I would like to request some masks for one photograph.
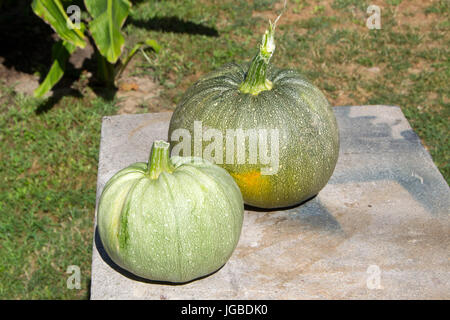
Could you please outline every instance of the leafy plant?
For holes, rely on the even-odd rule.
[[[96,77],[107,86],[114,86],[115,81],[121,74],[132,58],[140,49],[143,53],[144,47],[149,47],[158,52],[161,46],[154,40],[150,39],[137,43],[123,58],[122,56],[125,40],[121,30],[130,12],[131,2],[127,0],[84,0],[84,5],[87,12],[87,18],[82,21],[72,21],[68,16],[60,0],[33,0],[31,6],[35,14],[39,16],[53,28],[61,39],[53,45],[52,52],[53,63],[46,77],[39,87],[35,90],[34,95],[40,97],[47,93],[64,75],[67,61],[76,48],[84,48],[87,44],[87,37],[91,37],[97,48],[98,73]],[[80,14],[82,9],[78,6],[71,8],[79,9]],[[76,11],[70,13],[75,15]]]

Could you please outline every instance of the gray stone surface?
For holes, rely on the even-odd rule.
[[[398,107],[381,106],[334,107],[338,121],[341,137],[340,157],[334,174],[326,187],[313,199],[299,206],[281,211],[246,211],[240,241],[230,260],[217,272],[207,277],[182,285],[173,285],[143,281],[120,269],[111,262],[103,249],[97,233],[95,231],[92,266],[91,299],[416,299],[450,299],[450,189]],[[98,174],[97,201],[105,183],[118,170],[136,161],[146,161],[153,140],[166,139],[170,113],[106,116],[103,120]]]

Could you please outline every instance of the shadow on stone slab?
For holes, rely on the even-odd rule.
[[[269,208],[264,208],[256,207],[246,204],[244,206],[245,210],[249,211],[262,212],[267,212],[267,213],[280,211],[284,211],[296,208],[303,205],[310,201],[311,201],[317,197],[317,194],[305,200],[293,205],[285,207]]]
[[[174,286],[180,286],[188,284],[208,277],[214,274],[223,268],[224,264],[220,268],[213,272],[204,276],[185,282],[177,283],[165,281],[161,281],[151,280],[138,276],[124,269],[116,264],[109,256],[104,248],[98,231],[98,227],[96,225],[94,237],[95,241],[95,245],[102,259],[113,269],[124,276],[132,280],[150,284],[154,284]]]
[[[288,219],[294,223],[300,224],[303,227],[310,229],[325,231],[338,232],[342,231],[341,225],[339,223],[330,212],[322,203],[316,195],[304,201],[303,201],[298,204],[287,207],[269,209],[259,208],[247,205],[244,206],[246,211],[264,212],[269,214],[283,211],[287,214],[279,218],[284,220]]]
[[[377,116],[370,116],[350,117],[350,108],[341,107],[334,110],[339,113],[341,137],[352,137],[348,140],[341,139],[341,151],[352,153],[357,152],[365,156],[372,165],[361,168],[349,167],[345,170],[335,171],[329,183],[334,184],[360,183],[386,180],[397,182],[432,215],[438,215],[444,212],[448,214],[450,203],[447,192],[448,188],[444,180],[436,170],[430,156],[423,147],[417,134],[411,129],[400,132],[401,138],[394,138],[391,124],[384,122],[374,122]],[[380,158],[379,150],[387,150],[384,160],[376,161]],[[389,158],[390,150],[396,151]]]
[[[340,224],[326,207],[320,200],[319,198],[316,198],[311,201],[309,201],[303,205],[287,210],[289,220],[294,221],[301,224],[302,226],[312,230],[317,230],[336,233],[337,232],[343,232],[342,228]]]

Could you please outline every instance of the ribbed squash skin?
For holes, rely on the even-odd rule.
[[[175,282],[185,282],[208,274],[220,268],[230,257],[238,242],[243,222],[243,203],[240,191],[233,179],[226,171],[219,167],[200,159],[195,163],[190,163],[190,158],[172,157],[172,163],[175,169],[172,173],[162,172],[157,179],[151,179],[147,176],[147,163],[136,163],[116,173],[106,184],[99,203],[97,219],[99,233],[106,252],[116,264],[138,276],[153,280]]]
[[[189,129],[193,138],[194,121],[202,121],[203,128],[214,128],[222,131],[224,137],[227,129],[279,129],[279,169],[275,175],[261,175],[260,168],[268,166],[257,164],[236,164],[218,163],[234,177],[241,190],[245,203],[262,208],[273,208],[290,206],[301,202],[315,195],[326,185],[334,170],[338,158],[339,148],[339,134],[335,117],[328,102],[322,92],[297,72],[292,70],[283,70],[269,66],[266,77],[273,83],[272,89],[263,91],[256,95],[240,92],[239,87],[244,80],[248,66],[231,63],[206,75],[189,88],[178,105],[171,119],[169,131],[169,140],[175,130],[179,128]],[[203,149],[211,142],[203,142]],[[172,148],[179,142],[171,141]],[[190,150],[194,150],[194,138]],[[246,153],[247,161],[249,153],[247,149]]]

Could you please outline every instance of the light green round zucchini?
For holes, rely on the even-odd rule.
[[[236,246],[240,236],[243,220],[243,200],[239,188],[231,176],[223,169],[203,159],[183,157],[169,157],[169,144],[162,140],[154,143],[149,163],[136,163],[117,172],[105,185],[99,203],[97,217],[98,230],[104,247],[111,259],[118,265],[136,275],[150,280],[176,282],[186,282],[211,273],[218,269],[227,262]]]

